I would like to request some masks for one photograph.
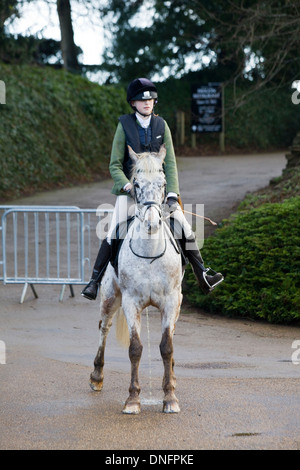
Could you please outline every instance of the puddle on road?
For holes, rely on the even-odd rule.
[[[163,400],[154,398],[148,398],[150,399],[145,398],[141,398],[141,404],[144,405],[161,405],[163,404]]]
[[[245,367],[245,364],[234,363],[224,362],[208,362],[204,363],[176,363],[176,367],[180,367],[188,369],[226,369],[237,368],[241,368]]]

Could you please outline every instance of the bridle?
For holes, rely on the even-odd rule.
[[[139,222],[144,222],[146,214],[149,209],[153,207],[154,208],[158,211],[159,217],[161,220],[162,218],[162,204],[159,203],[155,201],[147,201],[143,203],[138,202],[137,197],[135,184],[134,186],[134,181],[133,179],[134,194],[134,198],[136,205],[145,206],[146,208],[145,212],[144,213],[143,218],[140,217],[140,214],[136,214],[136,217],[141,221]],[[132,246],[132,238],[130,238],[129,242],[129,246],[131,250],[134,255],[140,258],[146,259],[150,259],[152,260],[150,264],[157,259],[161,257],[165,254],[167,246],[167,241],[165,236],[164,238],[164,248],[162,252],[158,255],[154,256],[149,256],[141,255],[135,252]]]
[[[140,213],[135,216],[142,222],[144,221],[146,214],[149,209],[153,207],[154,208],[158,211],[159,217],[161,220],[162,216],[162,211],[161,204],[158,203],[154,201],[147,201],[143,203],[135,203],[139,206],[146,206],[146,210],[145,210],[143,218],[140,217]]]
[[[149,208],[153,207],[158,211],[160,219],[162,218],[162,207],[161,209],[162,203],[160,205],[158,202],[154,201],[147,201],[143,203],[140,203],[138,200],[136,189],[136,178],[133,178],[133,183],[132,181],[134,195],[134,199],[135,203],[138,207],[139,205],[143,206],[146,206],[147,208],[144,214],[144,219],[146,214],[146,213]],[[142,223],[143,221],[143,220],[137,214],[137,216]],[[166,184],[165,186],[165,194],[164,199],[166,195]],[[162,171],[164,170],[160,170],[158,171]]]

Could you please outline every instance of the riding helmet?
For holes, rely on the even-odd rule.
[[[154,99],[155,105],[157,102],[158,96],[156,87],[151,81],[146,78],[139,78],[132,81],[129,85],[127,89],[127,100],[130,105],[130,101],[141,100],[145,100]]]

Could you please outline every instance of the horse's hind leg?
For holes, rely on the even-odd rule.
[[[94,370],[90,376],[90,385],[93,391],[101,391],[103,384],[103,379],[104,355],[107,336],[109,332],[112,322],[113,317],[116,311],[120,305],[120,301],[119,297],[114,296],[112,297],[101,301],[100,312],[99,330],[100,330],[99,346],[94,362]]]

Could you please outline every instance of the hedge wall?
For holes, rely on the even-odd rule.
[[[5,199],[18,196],[27,191],[35,191],[51,187],[98,179],[107,174],[112,140],[116,128],[118,116],[128,111],[125,92],[122,88],[108,86],[102,87],[83,78],[46,67],[7,65],[0,65],[0,79],[6,83],[6,104],[0,106],[0,198]]]
[[[224,273],[225,281],[206,297],[202,294],[197,285],[193,274],[189,268],[186,274],[186,296],[192,303],[213,313],[218,313],[228,316],[238,316],[266,320],[273,323],[291,323],[300,321],[300,190],[299,186],[300,176],[300,169],[296,168],[286,177],[281,179],[274,189],[270,187],[267,192],[260,191],[257,196],[251,195],[241,206],[240,210],[228,220],[223,221],[222,226],[216,230],[215,234],[206,240],[202,252],[206,264]]]

